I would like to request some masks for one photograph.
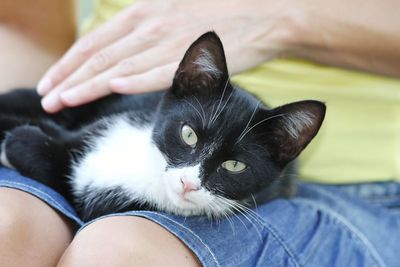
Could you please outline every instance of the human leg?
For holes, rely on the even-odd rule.
[[[144,211],[135,211],[111,216],[122,216],[121,220],[129,219],[128,215],[144,217],[155,222],[179,238],[196,256],[202,265],[209,266],[333,266],[363,267],[368,266],[397,266],[396,246],[400,241],[400,219],[379,207],[373,207],[359,199],[347,194],[343,191],[323,186],[307,184],[299,186],[299,192],[295,198],[289,200],[279,199],[258,207],[257,211],[218,221],[210,221],[205,218],[197,217],[184,218],[156,212]],[[75,263],[98,256],[102,252],[107,253],[108,246],[126,245],[114,259],[127,259],[130,264],[135,260],[131,248],[138,249],[142,240],[148,241],[144,247],[149,248],[140,251],[145,259],[164,260],[164,254],[158,253],[169,245],[159,246],[159,239],[146,239],[146,234],[136,240],[137,233],[141,236],[143,225],[108,224],[111,227],[100,227],[90,235],[82,235],[88,229],[104,219],[89,223],[81,232],[79,243],[83,248],[102,242],[101,251],[84,251],[84,255],[80,255],[79,245],[75,247]],[[126,266],[122,263],[115,266]],[[114,235],[116,227],[118,234]],[[96,236],[107,237],[102,239]],[[117,238],[111,242],[112,237]],[[174,251],[167,254],[173,255]]]
[[[80,232],[75,238],[64,254],[57,267],[69,267],[80,266],[84,267],[121,266],[181,266],[185,267],[194,266],[200,266],[196,256],[190,251],[188,247],[175,236],[163,228],[151,221],[143,218],[130,216],[118,216],[101,219],[91,224]]]
[[[77,227],[82,224],[72,208],[64,198],[53,190],[33,180],[22,176],[16,171],[0,167],[0,265],[9,267],[20,266],[34,266],[42,267],[49,266],[54,267],[65,249],[71,241]]]
[[[48,206],[46,203],[31,195],[15,189],[5,188],[0,188],[0,261],[2,266],[13,267],[21,266],[42,267],[53,267],[59,259],[63,252],[70,242],[73,236],[73,232],[71,224],[67,219]]]

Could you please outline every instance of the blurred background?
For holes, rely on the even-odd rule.
[[[89,15],[93,6],[93,2],[89,0],[0,0],[0,51],[7,51],[7,53],[0,52],[0,72],[5,79],[0,79],[0,91],[6,91],[12,88],[21,87],[34,87],[44,73],[67,49],[74,41],[79,34],[78,28]]]

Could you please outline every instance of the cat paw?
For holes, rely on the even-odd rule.
[[[23,164],[23,161],[27,163],[31,161],[31,158],[34,158],[40,148],[43,144],[45,145],[48,138],[40,129],[39,127],[27,125],[23,125],[18,127],[7,133],[5,138],[1,146],[1,150],[0,159],[2,165],[10,168],[19,169],[19,165]]]

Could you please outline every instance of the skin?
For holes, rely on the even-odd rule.
[[[31,195],[18,190],[5,188],[0,188],[0,257],[1,266],[16,267],[22,266],[43,267],[54,267],[66,248],[67,248],[73,237],[72,225],[68,220],[59,214],[45,203],[37,198]]]
[[[253,3],[236,0],[222,1],[168,1],[155,0],[151,1],[141,1],[120,13],[115,18],[80,40],[69,50],[57,64],[52,67],[40,82],[38,88],[39,94],[46,95],[42,103],[47,112],[55,112],[66,106],[73,106],[82,104],[113,92],[124,93],[134,93],[164,89],[170,85],[174,73],[184,53],[190,44],[204,32],[213,29],[221,35],[222,41],[226,44],[226,52],[228,56],[228,64],[234,73],[242,71],[267,60],[276,55],[283,45],[279,24],[282,19],[277,14],[284,14],[285,5],[278,1],[270,1],[266,12],[260,14],[257,1]],[[265,26],[261,29],[251,29],[257,24]],[[268,50],[269,54],[264,54],[263,50]]]
[[[67,106],[80,105],[114,92],[130,94],[147,91],[160,90],[169,86],[180,59],[190,43],[207,30],[214,29],[220,36],[225,45],[228,64],[231,74],[241,72],[278,56],[286,56],[301,57],[332,65],[354,68],[390,75],[400,76],[400,55],[397,48],[400,44],[400,32],[398,28],[400,17],[396,14],[400,7],[400,2],[395,0],[385,0],[378,5],[374,0],[360,1],[332,1],[328,3],[315,0],[287,1],[242,0],[209,1],[179,0],[174,1],[152,0],[141,1],[122,12],[103,26],[79,40],[58,63],[51,67],[39,84],[38,92],[44,96],[42,104],[46,111],[55,112]]]
[[[57,267],[94,266],[92,267],[125,266],[175,266],[180,267],[201,266],[197,259],[189,249],[178,239],[175,236],[158,225],[144,218],[128,216],[122,217],[109,217],[98,221],[84,228],[75,238],[64,254],[57,266]]]

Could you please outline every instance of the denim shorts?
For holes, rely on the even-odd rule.
[[[212,221],[202,217],[179,217],[159,212],[145,211],[137,211],[108,215],[106,216],[140,216],[153,221],[174,234],[192,250],[204,266],[263,266],[282,267],[286,266],[327,267],[333,266],[348,267],[400,266],[400,183],[389,182],[336,186],[299,183],[297,195],[290,199],[279,199],[259,206],[252,211],[245,214],[237,214],[227,219]],[[0,186],[22,190],[39,198],[75,222],[81,229],[94,222],[83,223],[68,202],[60,195],[51,189],[12,170],[0,168]]]

